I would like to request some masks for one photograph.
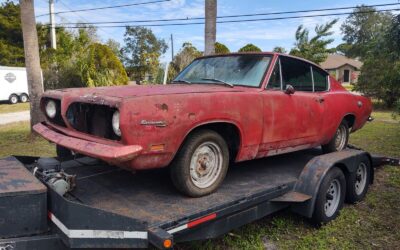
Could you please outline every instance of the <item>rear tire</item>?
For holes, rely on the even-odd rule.
[[[328,153],[340,151],[346,148],[348,143],[349,137],[350,131],[349,133],[349,128],[348,124],[346,120],[343,120],[340,124],[335,134],[331,140],[326,144],[321,146],[324,153]]]
[[[332,167],[328,172],[324,178],[320,186],[317,196],[315,204],[314,212],[312,218],[313,222],[317,225],[325,224],[335,219],[338,215],[340,211],[343,206],[344,201],[346,192],[346,182],[345,177],[342,171],[336,167]]]
[[[21,94],[19,98],[21,103],[26,103],[29,99],[28,95],[24,94]]]
[[[170,174],[174,185],[179,191],[191,197],[200,197],[212,193],[220,186],[226,175],[229,163],[229,152],[227,144],[221,135],[212,130],[207,130],[205,129],[196,131],[188,137],[177,154],[173,162],[170,167]]]
[[[18,102],[18,96],[16,94],[12,94],[9,98],[9,102],[12,104],[17,104]]]
[[[347,180],[347,188],[346,201],[349,203],[355,203],[361,201],[365,196],[368,190],[370,181],[371,169],[371,164],[368,158],[364,157],[359,163],[357,167],[355,172],[349,174]]]

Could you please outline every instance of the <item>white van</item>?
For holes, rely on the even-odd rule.
[[[15,104],[19,102],[26,102],[29,100],[27,79],[26,68],[20,67],[12,67],[0,66],[0,101],[6,101],[8,100],[11,104]]]

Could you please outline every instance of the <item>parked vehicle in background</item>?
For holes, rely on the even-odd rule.
[[[203,57],[195,60],[179,74],[170,85],[134,86],[70,89],[50,91],[45,93],[41,100],[42,109],[47,118],[46,122],[34,125],[34,129],[46,139],[57,144],[57,152],[62,158],[71,151],[101,159],[111,164],[130,169],[139,170],[170,166],[171,177],[176,187],[185,194],[196,197],[205,195],[215,191],[222,182],[228,170],[229,162],[238,162],[322,146],[324,152],[334,152],[346,148],[350,132],[361,128],[371,115],[371,102],[368,98],[350,93],[316,64],[296,57],[275,53],[238,53]]]
[[[20,67],[10,67],[0,66],[0,101],[9,101],[11,104],[15,104],[19,102],[26,102],[29,100],[27,79],[26,68]]]

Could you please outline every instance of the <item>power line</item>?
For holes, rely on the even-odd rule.
[[[322,9],[304,10],[290,11],[278,12],[260,13],[248,14],[232,15],[218,16],[217,19],[229,18],[246,17],[260,16],[277,15],[286,14],[301,13],[314,12],[327,11],[340,10],[353,9],[357,7],[357,6],[348,7],[328,8]],[[82,24],[88,24],[86,25],[95,24],[107,24],[130,23],[137,23],[160,22],[181,21],[200,20],[204,20],[204,17],[196,17],[192,18],[185,18],[165,19],[161,19],[141,20],[119,21],[109,21],[97,22],[93,22],[79,23]],[[399,2],[397,3],[380,4],[372,5],[365,5],[365,7],[380,7],[398,5],[400,4]],[[61,23],[61,25],[66,25],[75,24],[77,23]]]
[[[225,23],[233,23],[248,22],[267,21],[278,20],[291,19],[295,19],[311,17],[337,16],[342,15],[346,15],[353,14],[353,12],[348,12],[344,13],[338,13],[320,14],[314,15],[292,16],[285,17],[267,18],[249,19],[233,20],[226,20],[218,21],[216,22],[222,24]],[[135,26],[153,27],[172,26],[179,26],[196,25],[200,25],[205,23],[203,22],[192,22],[188,23],[179,23],[155,24],[133,25],[110,25],[104,26],[98,25],[100,26],[93,25],[93,27],[110,28],[126,27]],[[397,8],[393,9],[376,10],[370,11],[360,11],[356,13],[366,13],[379,12],[392,11],[396,11],[400,10],[400,8]],[[57,28],[83,28],[85,27],[79,26],[60,26]]]
[[[157,0],[153,1],[127,4],[120,5],[106,6],[94,8],[78,9],[74,10],[64,11],[55,12],[55,14],[71,13],[78,12],[83,12],[99,10],[109,9],[126,7],[133,6],[144,5],[157,3],[168,2],[172,0]],[[46,14],[42,14],[35,17],[37,17],[45,16],[50,15],[47,13]]]

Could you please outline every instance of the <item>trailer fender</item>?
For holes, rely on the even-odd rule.
[[[350,149],[342,151],[326,154],[314,157],[308,162],[302,171],[294,187],[294,191],[308,195],[312,197],[310,200],[302,203],[294,203],[291,207],[292,211],[301,215],[311,218],[314,211],[314,207],[319,188],[325,176],[332,167],[339,167],[347,178],[350,173],[355,172],[360,161],[367,159],[372,163],[371,157],[367,152],[359,150]],[[371,164],[370,183],[373,181],[373,168]]]

